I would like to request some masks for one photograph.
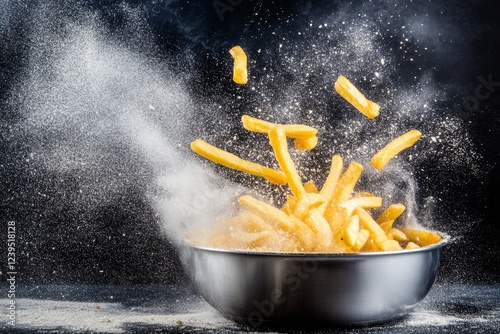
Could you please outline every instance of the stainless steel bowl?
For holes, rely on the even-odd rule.
[[[335,254],[315,253],[269,253],[242,251],[231,251],[199,247],[186,243],[187,261],[193,280],[208,303],[227,317],[253,327],[278,323],[295,324],[331,324],[345,326],[367,325],[386,322],[405,315],[425,297],[436,279],[441,255],[441,249],[448,239],[444,238],[439,244],[412,250],[389,252]]]

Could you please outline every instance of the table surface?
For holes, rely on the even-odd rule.
[[[50,285],[34,286],[18,286],[16,292],[16,316],[15,327],[5,322],[8,299],[0,299],[4,316],[0,319],[0,333],[240,333],[244,332],[275,333],[406,333],[500,333],[500,286],[486,285],[452,285],[440,283],[434,286],[428,296],[406,317],[394,322],[378,326],[349,329],[285,329],[247,328],[226,319],[213,309],[190,287],[173,285],[157,286],[129,286]]]

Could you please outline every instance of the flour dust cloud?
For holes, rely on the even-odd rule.
[[[176,14],[175,2],[151,4],[151,8],[116,4],[111,10],[125,29],[115,30],[91,9],[72,10],[54,3],[40,4],[33,9],[29,48],[22,71],[11,91],[8,106],[20,114],[22,121],[14,125],[18,140],[29,143],[29,160],[35,174],[43,176],[46,170],[55,178],[71,174],[77,191],[66,198],[85,213],[112,202],[131,189],[136,190],[157,214],[166,233],[177,242],[194,226],[214,221],[233,212],[237,196],[252,189],[274,204],[283,203],[285,187],[274,187],[257,178],[238,175],[197,158],[189,149],[189,143],[198,137],[252,161],[276,168],[267,139],[241,130],[240,117],[245,114],[280,123],[303,123],[319,128],[320,143],[315,151],[291,153],[304,181],[313,180],[319,185],[324,181],[332,154],[340,154],[346,163],[355,160],[366,168],[357,189],[373,192],[386,200],[385,204],[401,202],[407,206],[406,221],[457,235],[468,229],[466,215],[459,207],[442,209],[439,203],[447,194],[447,187],[454,182],[446,172],[456,169],[465,175],[467,182],[481,182],[488,168],[465,129],[464,121],[442,103],[464,93],[452,83],[443,84],[439,74],[457,64],[457,52],[465,52],[469,36],[457,22],[443,16],[444,5],[432,2],[372,1],[361,4],[334,2],[323,7],[311,3],[288,10],[260,3],[242,6],[229,15],[246,17],[225,33],[202,30],[206,20],[211,28],[218,25],[204,17],[191,21],[182,20]],[[368,97],[381,105],[381,115],[373,120],[365,118],[334,93],[333,84],[339,75],[345,75]],[[371,156],[393,138],[413,128],[421,130],[424,135],[416,145],[396,158],[380,173],[369,165]],[[178,28],[174,37],[183,42],[174,61],[163,54],[148,15],[160,15],[163,9]],[[227,49],[236,44],[243,46],[249,56],[249,85],[237,87],[230,81],[231,61]],[[441,173],[440,190],[430,193],[427,188]],[[210,93],[200,93],[193,87],[204,79]],[[451,222],[445,229],[435,219],[435,211]],[[201,71],[199,61],[205,61],[208,69]],[[162,31],[168,41],[169,31]]]

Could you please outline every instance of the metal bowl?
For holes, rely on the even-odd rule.
[[[438,244],[411,250],[387,252],[334,254],[316,253],[271,253],[244,251],[232,251],[199,247],[185,243],[187,262],[192,279],[207,302],[227,317],[250,326],[255,327],[265,324],[324,324],[346,326],[358,326],[382,323],[396,319],[406,314],[427,295],[437,276],[442,247],[447,241],[446,237]]]

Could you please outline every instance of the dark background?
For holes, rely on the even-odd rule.
[[[145,165],[132,165],[137,169],[123,185],[119,194],[114,194],[113,200],[91,208],[76,205],[80,179],[70,173],[63,175],[40,167],[34,168],[29,158],[34,146],[29,133],[19,133],[25,116],[12,97],[29,65],[29,57],[35,43],[33,28],[41,11],[45,11],[57,26],[61,17],[68,17],[77,22],[90,13],[102,21],[110,36],[114,36],[131,50],[162,61],[174,73],[189,73],[186,80],[190,97],[196,102],[211,104],[230,104],[236,108],[224,116],[236,123],[245,109],[244,104],[231,104],[235,95],[244,93],[253,103],[259,98],[232,85],[228,75],[227,49],[243,40],[250,49],[271,49],[283,34],[296,38],[294,32],[311,20],[350,6],[353,12],[359,11],[362,5],[338,1],[315,3],[304,1],[274,1],[256,2],[243,0],[220,18],[211,1],[196,2],[96,1],[68,2],[64,5],[42,1],[20,1],[2,4],[0,48],[1,172],[1,223],[4,227],[10,221],[16,221],[19,280],[25,283],[108,283],[116,284],[185,283],[186,278],[172,240],[161,230],[160,218],[144,196],[144,189],[138,186],[154,173]],[[468,111],[462,108],[463,128],[469,133],[473,151],[482,156],[481,165],[486,171],[472,175],[467,164],[436,168],[432,158],[420,163],[424,172],[414,171],[422,198],[430,194],[440,194],[434,213],[435,228],[451,234],[455,238],[444,248],[440,279],[445,281],[489,283],[500,282],[500,224],[498,220],[500,141],[500,87],[495,87],[495,91],[476,108]],[[428,12],[432,18],[448,23],[450,36],[461,36],[454,46],[445,45],[446,29],[443,38],[443,54],[423,57],[418,65],[433,70],[435,83],[451,93],[434,108],[456,116],[456,106],[474,94],[480,76],[499,82],[500,31],[499,8],[495,1],[454,1],[432,2],[412,2],[410,9],[392,12],[401,22],[418,12]],[[266,59],[274,73],[282,73],[271,86],[275,88],[290,85],[294,78],[276,54],[270,52]],[[130,9],[139,17],[152,41],[150,46],[138,40],[130,26]],[[398,64],[397,84],[411,83],[416,70],[415,65],[409,62]],[[394,32],[387,30],[384,43],[398,54],[399,39]],[[323,81],[320,72],[306,84],[314,87]],[[0,249],[4,249],[6,233],[2,232]],[[310,96],[305,103],[314,106],[315,98]],[[323,106],[334,105],[339,101],[331,99]],[[254,71],[261,76],[262,67]],[[198,118],[207,121],[203,114]]]

